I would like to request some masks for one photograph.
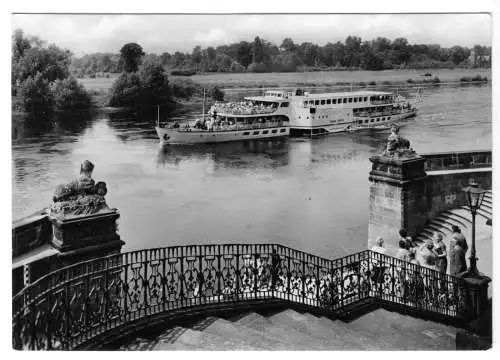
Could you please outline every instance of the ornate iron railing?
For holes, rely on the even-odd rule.
[[[114,255],[76,264],[46,275],[24,289],[13,298],[13,346],[18,349],[74,349],[98,336],[123,325],[157,314],[200,306],[232,303],[253,300],[277,299],[309,306],[335,314],[349,305],[368,298],[376,298],[460,319],[465,307],[465,287],[460,279],[367,250],[335,260],[329,260],[280,245],[270,244],[235,245],[207,245],[172,247],[142,250]]]

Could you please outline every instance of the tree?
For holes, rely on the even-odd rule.
[[[451,55],[451,59],[454,64],[457,65],[461,63],[467,59],[469,57],[470,51],[466,48],[459,46],[455,46],[450,49]]]
[[[49,82],[39,71],[33,76],[28,76],[21,84],[19,88],[19,95],[21,106],[23,111],[36,115],[50,112],[52,108],[53,100]]]
[[[12,56],[14,61],[17,61],[24,56],[25,51],[31,48],[31,45],[29,39],[25,38],[24,35],[23,31],[19,29],[16,29],[12,37]]]
[[[344,66],[351,67],[359,67],[361,60],[360,54],[361,48],[361,38],[354,36],[348,36],[345,41],[344,52]]]
[[[135,43],[126,43],[120,50],[120,55],[123,60],[124,64],[124,71],[128,73],[132,72],[136,72],[140,63],[141,59],[145,54],[141,46]]]
[[[82,85],[80,85],[74,77],[71,76],[62,80],[57,80],[52,84],[51,89],[53,96],[54,105],[57,110],[67,111],[76,110],[88,109],[90,105],[90,96]]]
[[[264,44],[262,40],[257,36],[256,36],[253,43],[252,52],[252,62],[255,63],[263,63],[265,59],[265,53]]]
[[[241,41],[243,42],[240,42],[238,48],[237,47],[236,59],[243,67],[247,68],[249,64],[253,63],[252,62],[252,44],[245,41]]]
[[[141,88],[141,84],[140,77],[136,73],[132,72],[123,72],[114,82],[110,92],[111,94],[109,104],[109,106],[125,107],[128,106],[137,106],[140,96]]]
[[[139,73],[141,85],[140,97],[141,105],[152,104],[158,104],[163,103],[170,98],[170,93],[168,85],[168,78],[162,65],[157,61],[150,60],[141,65]]]
[[[297,46],[293,41],[291,38],[285,38],[279,48],[280,48],[281,51],[288,52],[292,52],[296,51],[297,47]]]
[[[202,59],[202,51],[201,46],[197,45],[193,50],[192,55],[192,59],[196,67],[195,70],[198,71],[199,71],[199,67]]]

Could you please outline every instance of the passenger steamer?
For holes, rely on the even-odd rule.
[[[291,103],[291,135],[305,135],[312,136],[324,134],[367,129],[388,129],[392,123],[415,116],[417,111],[417,103],[421,101],[419,96],[412,102],[399,95],[386,92],[374,91],[365,91],[310,94],[299,89],[292,93],[288,92],[287,97]],[[269,90],[270,94],[275,92]]]
[[[280,96],[256,96],[254,97],[246,97],[242,102],[234,102],[216,103],[211,108],[206,119],[205,114],[205,99],[203,105],[203,116],[194,122],[183,124],[176,123],[169,126],[158,123],[156,130],[162,144],[188,144],[225,142],[252,139],[264,139],[288,136],[290,131],[289,124],[289,100]]]

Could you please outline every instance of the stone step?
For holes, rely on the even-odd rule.
[[[236,322],[232,322],[218,317],[216,320],[203,330],[204,331],[214,335],[223,337],[229,339],[239,341],[255,348],[255,349],[268,350],[287,350],[286,344],[277,338],[271,338],[260,332]]]
[[[269,337],[276,338],[289,345],[289,350],[319,350],[324,349],[324,344],[323,342],[304,333],[300,332],[293,328],[287,327],[288,326],[283,327],[273,324],[268,318],[256,313],[252,313],[235,321],[235,322],[247,327],[251,328]]]
[[[444,212],[443,214],[455,219],[461,222],[463,227],[468,227],[471,225],[471,221],[470,212],[459,208],[455,209]]]
[[[363,330],[371,333],[374,335],[378,335],[383,339],[390,342],[392,350],[430,350],[432,347],[426,342],[421,339],[417,340],[415,334],[411,332],[406,332],[392,325],[394,320],[387,317],[379,316],[374,316],[371,312],[347,324],[355,330]]]
[[[443,219],[439,217],[432,220],[431,224],[434,224],[438,226],[444,231],[446,232],[446,236],[452,233],[452,227],[451,229],[452,224],[444,219]]]
[[[131,342],[121,346],[118,350],[127,351],[143,351],[152,350],[156,344],[156,341],[139,337],[135,339]]]
[[[434,232],[438,232],[439,233],[445,238],[446,238],[448,234],[444,231],[443,227],[433,221],[434,222],[429,223],[427,226],[428,229]]]
[[[318,340],[321,344],[323,350],[340,350],[345,349],[346,346],[354,349],[358,346],[353,342],[347,343],[341,339],[335,337],[333,333],[326,333],[320,328],[319,328],[312,323],[308,321],[307,317],[291,309],[288,309],[269,317],[269,320],[274,324],[283,328],[291,328]]]
[[[445,212],[440,214],[438,218],[452,225],[456,225],[463,228],[467,228],[468,227],[468,223],[464,220],[459,217],[453,215],[453,213],[452,213]]]
[[[339,326],[336,322],[325,317],[321,318],[315,316],[309,313],[302,314],[307,318],[307,321],[313,324],[319,330],[327,334],[332,334],[337,339],[343,341],[343,348],[337,350],[382,350],[383,348],[380,343],[376,338],[367,335],[361,332],[346,332],[345,326]]]
[[[180,350],[191,350],[193,347],[199,350],[224,351],[229,350],[255,350],[256,348],[245,342],[221,336],[215,335],[209,332],[196,330],[189,328],[176,327],[177,335],[172,339],[169,334],[166,339],[160,335],[156,344],[151,350],[167,350],[171,349]]]
[[[453,333],[448,334],[448,332],[443,330],[441,324],[397,313],[382,309],[379,309],[367,315],[367,318],[371,318],[374,323],[379,323],[384,322],[397,330],[400,334],[405,335],[408,339],[412,339],[417,345],[417,349],[451,350],[456,348],[455,343],[455,337]]]
[[[360,341],[364,341],[371,346],[373,345],[377,350],[391,350],[392,346],[391,342],[387,340],[380,336],[380,334],[374,335],[364,330],[354,329],[349,326],[349,324],[341,320],[332,320],[326,317],[320,317],[319,322],[328,327],[331,327],[347,335]]]

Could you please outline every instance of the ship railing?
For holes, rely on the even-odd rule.
[[[206,129],[202,129],[191,127],[182,127],[178,128],[178,132],[203,132],[234,131],[244,130],[263,129],[282,127],[285,127],[289,125],[287,122],[280,121],[276,122],[270,122],[255,124],[241,124],[227,125],[215,126],[210,130]]]
[[[340,315],[355,304],[370,301],[389,303],[408,309],[456,321],[463,321],[466,307],[466,289],[462,279],[368,250],[331,260],[277,244],[219,244],[209,245],[177,246],[133,251],[95,259],[63,268],[48,274],[26,287],[13,297],[13,346],[17,349],[81,349],[98,347],[137,329],[139,325],[150,326],[154,320],[173,313],[185,316],[208,307],[213,309],[219,306],[225,309],[239,304],[256,306],[275,301],[308,308],[329,316]]]

